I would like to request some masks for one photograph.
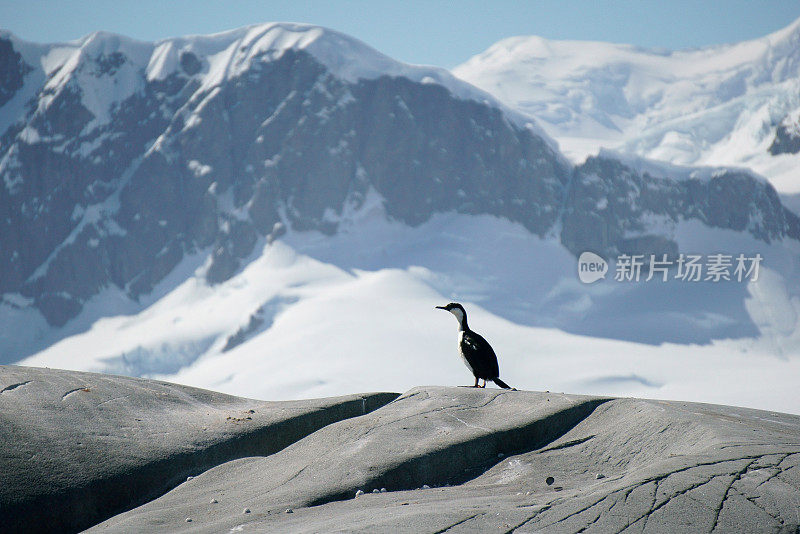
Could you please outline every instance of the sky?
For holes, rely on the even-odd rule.
[[[599,40],[672,50],[740,41],[759,37],[785,27],[800,17],[800,0],[604,0],[508,0],[480,1],[408,0],[404,1],[306,0],[281,1],[229,0],[25,0],[0,0],[0,26],[29,41],[50,42],[73,40],[98,30],[105,30],[144,40],[154,40],[181,35],[213,33],[260,22],[284,21],[313,23],[338,30],[358,38],[382,52],[401,61],[452,68],[503,38],[518,35],[537,35],[551,39]]]

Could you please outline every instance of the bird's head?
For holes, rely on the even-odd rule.
[[[437,309],[441,309],[449,312],[453,314],[457,319],[462,326],[465,323],[466,313],[462,305],[458,303],[452,302],[444,306],[436,306]]]

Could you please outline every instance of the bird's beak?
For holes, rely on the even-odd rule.
[[[447,309],[443,306],[435,306],[436,309],[440,309],[445,310]]]

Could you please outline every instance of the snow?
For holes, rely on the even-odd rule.
[[[193,173],[195,177],[200,177],[204,176],[208,174],[212,171],[212,167],[208,165],[203,164],[197,160],[190,160],[187,165],[187,166]]]
[[[703,227],[698,221],[649,220],[648,227],[676,240],[683,252],[764,254],[764,266],[759,281],[739,285],[619,284],[611,276],[588,287],[577,280],[575,258],[554,239],[540,239],[516,224],[495,217],[439,214],[414,229],[387,219],[382,198],[372,189],[361,202],[351,198],[340,213],[327,211],[324,218],[340,225],[337,235],[292,231],[270,244],[262,241],[243,269],[230,280],[211,287],[205,280],[210,250],[188,257],[150,294],[135,303],[113,286],[88,302],[80,316],[60,329],[52,329],[24,296],[5,296],[0,304],[0,352],[26,364],[151,376],[250,397],[288,399],[380,390],[402,391],[423,383],[466,384],[473,380],[456,355],[456,324],[436,306],[455,300],[466,304],[471,325],[490,341],[500,356],[501,377],[518,388],[706,401],[798,412],[797,372],[800,349],[799,247],[793,242],[762,243],[745,234]],[[743,164],[761,170],[776,184],[797,174],[794,155],[766,159],[742,148],[768,145],[768,124],[800,106],[788,39],[795,39],[795,27],[756,42],[684,52],[662,53],[594,42],[587,60],[586,44],[519,38],[503,41],[458,70],[459,75],[471,74],[520,112],[501,107],[518,127],[541,131],[531,116],[538,117],[574,155],[608,146],[634,153],[604,152],[652,175],[707,179],[719,170],[681,167],[677,163]],[[277,58],[290,49],[304,49],[324,63],[332,74],[350,82],[383,75],[404,76],[421,83],[442,85],[457,96],[496,105],[494,98],[438,68],[400,64],[343,34],[308,25],[279,23],[253,26],[216,35],[186,37],[150,44],[98,33],[73,43],[43,46],[21,44],[28,62],[39,66],[18,94],[33,94],[49,73],[48,86],[56,92],[75,82],[97,125],[108,119],[111,106],[142,88],[132,72],[143,69],[149,81],[163,79],[177,70],[181,51],[190,51],[201,57],[200,86],[187,108],[187,129],[222,81],[246,71],[253,62]],[[137,166],[135,161],[106,202],[75,210],[71,243],[88,224],[104,232],[125,232],[113,222],[118,193]],[[116,50],[129,58],[118,78],[91,75],[80,67],[90,58]],[[228,192],[219,199],[221,209],[235,217],[247,217]],[[208,165],[194,159],[186,164],[199,177],[213,171]],[[2,114],[23,105],[15,98],[0,110],[0,122],[14,119]],[[59,247],[33,276],[44,276]],[[669,163],[645,161],[642,156],[659,157]],[[11,150],[1,164],[14,164]]]
[[[41,138],[38,131],[34,128],[30,126],[26,126],[20,133],[17,138],[27,144],[34,144],[39,142]]]
[[[789,244],[767,245],[739,233],[709,229],[696,222],[679,222],[672,231],[684,250],[762,252],[766,255],[760,279],[747,285],[715,286],[742,293],[741,312],[750,315],[757,329],[754,336],[696,344],[691,341],[649,344],[579,335],[555,327],[591,313],[609,314],[609,322],[626,322],[629,329],[647,328],[647,314],[653,314],[654,300],[675,298],[674,304],[658,321],[660,330],[684,316],[710,327],[735,323],[725,301],[720,309],[695,314],[696,304],[714,298],[712,283],[675,296],[677,285],[655,282],[627,285],[604,280],[587,287],[577,280],[575,259],[554,240],[540,239],[517,225],[494,217],[441,214],[415,229],[386,219],[381,197],[372,190],[362,205],[351,204],[337,216],[341,228],[337,235],[292,231],[271,245],[261,243],[252,261],[230,280],[211,287],[203,280],[205,252],[186,265],[137,309],[85,323],[87,328],[21,361],[26,364],[149,376],[249,397],[279,399],[318,397],[356,391],[405,390],[420,384],[469,384],[472,378],[457,356],[457,323],[446,313],[433,307],[455,300],[465,304],[471,327],[486,337],[499,355],[502,378],[517,388],[717,402],[798,413],[799,394],[794,380],[800,370],[800,289],[787,281],[797,274],[797,250]],[[629,309],[602,303],[623,297]],[[642,293],[646,304],[637,304],[636,292]],[[664,288],[654,298],[652,288]]]
[[[604,147],[676,164],[747,167],[767,177],[780,192],[800,192],[800,156],[784,156],[778,165],[767,150],[775,136],[775,126],[788,115],[800,109],[800,19],[784,29],[760,39],[733,44],[684,51],[666,52],[601,42],[551,41],[538,37],[514,37],[502,40],[453,70],[457,76],[493,94],[512,107],[534,116],[573,161],[579,162]]]
[[[178,68],[180,58],[179,53],[175,46],[172,42],[167,41],[161,43],[156,46],[150,58],[145,71],[147,81],[159,81],[166,78]]]
[[[706,166],[702,167],[678,165],[658,160],[645,158],[632,154],[609,149],[601,148],[597,154],[601,157],[618,160],[642,175],[646,173],[654,177],[681,181],[690,179],[703,181],[707,181],[727,171],[736,170],[747,174],[763,183],[767,183],[767,179],[745,168],[737,168],[729,166],[719,167]]]
[[[121,36],[99,32],[74,42],[40,46],[38,62],[46,74],[56,73],[46,81],[45,88],[56,93],[61,90],[73,79],[81,89],[84,105],[95,115],[96,120],[92,127],[106,122],[109,107],[141,89],[141,78],[138,73],[143,70],[148,81],[164,79],[178,69],[180,53],[186,51],[194,53],[204,60],[200,86],[196,94],[205,94],[226,80],[245,73],[255,61],[274,60],[281,57],[287,50],[304,50],[311,54],[331,71],[333,75],[352,84],[361,79],[372,79],[383,76],[404,77],[420,83],[441,85],[457,97],[501,107],[519,127],[532,129],[555,148],[556,144],[529,117],[507,108],[489,94],[458,79],[443,68],[404,64],[382,54],[356,39],[332,30],[312,25],[291,23],[265,23],[212,35],[180,37],[152,43],[144,43]],[[80,67],[100,53],[109,54],[118,51],[130,59],[112,81],[96,77]],[[42,99],[42,104],[46,106],[52,98]],[[23,47],[28,45],[14,38]]]
[[[43,89],[50,96],[39,100],[39,113],[45,110],[61,92],[70,88],[79,88],[82,104],[93,114],[94,120],[83,130],[88,133],[98,126],[108,123],[110,119],[110,110],[113,105],[123,101],[143,88],[140,72],[141,66],[152,53],[152,45],[121,36],[103,32],[96,32],[78,41],[54,45],[42,54],[38,63],[47,75]],[[116,53],[122,55],[124,61],[111,76],[100,74],[96,67],[99,59]]]

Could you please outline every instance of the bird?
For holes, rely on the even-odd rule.
[[[470,329],[467,322],[467,315],[463,306],[458,303],[452,302],[444,306],[436,306],[437,309],[441,309],[452,313],[459,322],[459,352],[465,364],[475,377],[475,383],[473,387],[477,388],[481,387],[485,388],[487,380],[491,380],[500,387],[506,389],[514,389],[499,378],[499,369],[497,357],[490,344],[480,335]],[[479,387],[479,379],[483,379],[483,385]]]

